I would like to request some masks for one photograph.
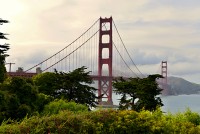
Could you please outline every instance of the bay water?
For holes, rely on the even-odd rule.
[[[162,109],[163,112],[169,112],[174,113],[187,111],[185,110],[188,108],[193,112],[198,112],[200,115],[200,94],[193,94],[191,95],[185,95],[169,96],[161,96],[162,101],[164,105],[161,109]],[[119,104],[119,100],[121,97],[119,95],[113,94],[113,101],[114,105],[118,105]]]
[[[169,96],[165,96],[160,98],[162,99],[164,106],[162,108],[163,111],[168,112],[175,113],[180,112],[184,112],[188,107],[191,111],[196,112],[200,114],[200,94],[193,94],[191,95],[185,95]]]

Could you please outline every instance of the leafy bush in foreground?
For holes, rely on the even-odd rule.
[[[192,112],[189,110],[183,113],[172,114],[168,113],[169,114],[164,114],[159,110],[152,112],[143,110],[143,111],[138,112],[130,110],[116,111],[118,110],[101,110],[89,112],[75,112],[63,110],[56,114],[48,115],[40,117],[38,116],[34,116],[30,118],[26,118],[20,122],[14,122],[10,124],[3,123],[0,127],[0,133],[17,134],[15,133],[24,134],[28,133],[37,134],[53,133],[62,134],[80,134],[84,133],[95,134],[126,134],[139,133],[144,134],[142,133],[149,134],[169,134],[173,133],[181,134],[179,133],[186,134],[200,134],[200,116],[196,113]]]
[[[58,114],[60,110],[61,111],[66,110],[75,112],[79,112],[88,111],[88,107],[87,106],[82,104],[78,104],[74,102],[67,102],[67,100],[58,99],[60,100],[55,100],[46,105],[45,106],[42,114],[45,115],[49,115],[47,114],[51,115],[54,114]]]

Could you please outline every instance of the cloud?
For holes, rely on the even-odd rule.
[[[178,75],[185,78],[191,79],[194,74],[194,78],[198,78],[196,74],[199,74],[200,65],[198,61],[200,61],[199,51],[200,33],[200,18],[199,14],[200,10],[199,6],[200,2],[199,0],[184,0],[180,1],[168,0],[162,0],[158,1],[154,0],[146,0],[125,1],[116,0],[114,3],[110,0],[104,1],[98,1],[86,0],[82,1],[78,0],[60,0],[54,1],[44,0],[39,2],[35,0],[30,1],[24,0],[8,0],[4,1],[4,5],[0,5],[0,16],[11,21],[8,25],[2,27],[3,32],[9,33],[9,42],[11,45],[11,50],[9,50],[10,57],[8,59],[9,62],[16,62],[16,66],[23,66],[25,68],[44,59],[60,50],[70,43],[80,35],[100,17],[108,17],[113,16],[115,23],[124,42],[134,61],[142,72],[146,74],[155,72],[159,68],[161,60],[167,60],[169,64],[169,71],[171,75]],[[113,32],[113,39],[117,44],[120,39],[116,33]],[[125,57],[129,65],[133,64],[126,55]]]
[[[200,70],[199,69],[200,65],[198,64],[193,63],[189,62],[181,62],[179,63],[175,63],[173,64],[169,63],[170,72],[169,73],[173,75],[180,75],[178,76],[191,75],[200,74]]]

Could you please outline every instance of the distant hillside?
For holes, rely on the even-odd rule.
[[[200,85],[198,84],[192,83],[182,78],[174,77],[169,77],[168,80],[168,95],[174,95],[189,94],[199,94],[200,92]]]

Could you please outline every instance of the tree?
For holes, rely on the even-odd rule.
[[[120,100],[120,109],[126,109],[130,108],[134,110],[139,111],[142,109],[153,111],[154,110],[158,107],[163,106],[162,101],[158,95],[160,95],[162,90],[158,85],[156,81],[158,78],[162,78],[162,76],[160,75],[154,74],[156,75],[150,75],[146,78],[130,78],[127,80],[122,79],[116,80],[113,84],[116,93],[122,95],[122,97]],[[129,99],[126,98],[128,97]]]
[[[11,81],[7,87],[7,91],[8,91],[13,94],[16,94],[19,99],[20,99],[20,103],[22,104],[26,104],[31,106],[32,108],[33,106],[32,104],[35,100],[36,102],[38,92],[37,90],[34,86],[30,78],[14,77],[10,79],[12,80]]]
[[[5,58],[9,55],[6,53],[9,49],[9,44],[4,43],[6,44],[2,45],[0,43],[0,81],[1,83],[5,80],[6,76],[5,60]],[[0,32],[0,39],[7,39],[5,36],[6,34]],[[0,25],[2,25],[4,23],[8,23],[8,21],[6,20],[2,20],[0,17]]]
[[[28,114],[30,115],[32,113],[37,109],[36,103],[38,92],[36,88],[34,86],[30,78],[29,79],[20,77],[14,77],[12,78],[6,79],[0,86],[1,92],[0,96],[2,105],[3,103],[7,107],[3,107],[0,109],[0,113],[5,113],[7,114],[2,114],[3,118],[6,119],[10,118],[13,119],[20,119],[24,117]]]
[[[35,107],[35,111],[39,112],[40,114],[42,112],[45,106],[46,105],[55,99],[52,99],[54,98],[48,95],[42,94],[44,93],[39,93],[38,95],[37,93],[37,98],[35,102],[34,101],[34,105],[37,107]]]
[[[0,90],[0,123],[4,120],[7,115],[7,112],[6,112],[8,108],[8,96],[6,91],[4,91]]]
[[[98,97],[94,94],[97,89],[94,88],[89,85],[93,83],[92,79],[89,75],[90,72],[85,72],[86,67],[83,66],[83,67],[76,69],[73,71],[68,73],[60,72],[56,72],[57,77],[56,81],[58,89],[56,92],[58,98],[64,98],[68,100],[69,101],[73,101],[80,104],[85,104],[89,106],[90,107],[95,107],[97,103],[96,103],[95,99]]]
[[[59,98],[66,99],[69,101],[73,101],[80,104],[85,104],[91,107],[95,107],[97,103],[95,101],[96,97],[97,98],[94,92],[97,90],[89,85],[93,82],[91,77],[89,75],[90,72],[85,72],[86,67],[82,67],[80,68],[74,70],[74,71],[66,73],[64,72],[57,72],[56,69],[54,73],[46,73],[40,74],[34,77],[33,80],[36,86],[37,86],[40,93],[43,93],[47,95],[50,95],[55,98]]]
[[[38,88],[38,91],[41,93],[55,97],[55,91],[57,90],[56,85],[56,79],[57,79],[56,75],[57,77],[56,73],[52,72],[44,72],[46,73],[42,73],[37,75],[32,78],[34,83]]]

